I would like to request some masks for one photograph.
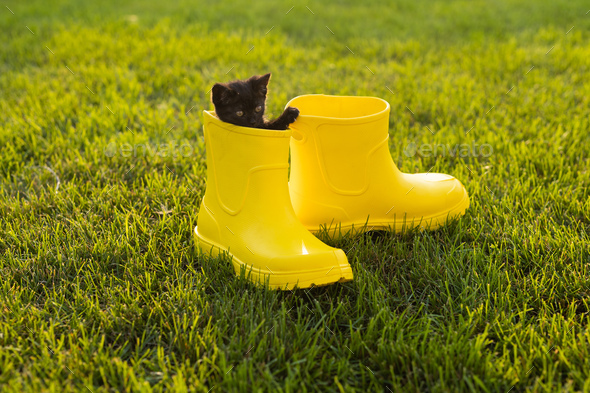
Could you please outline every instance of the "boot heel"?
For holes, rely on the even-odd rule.
[[[213,257],[217,257],[223,250],[213,244],[213,243],[209,242],[200,236],[198,232],[198,228],[197,225],[194,229],[194,240],[199,254],[206,255]]]

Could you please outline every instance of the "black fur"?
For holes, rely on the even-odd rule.
[[[239,126],[277,130],[285,130],[295,121],[299,114],[298,108],[289,107],[276,119],[268,122],[264,117],[267,88],[271,74],[269,73],[262,76],[255,76],[243,81],[239,80],[227,83],[216,83],[212,89],[211,99],[215,107],[215,111],[220,120]],[[260,111],[256,113],[256,107],[261,107]],[[237,112],[242,112],[242,116],[238,116]]]

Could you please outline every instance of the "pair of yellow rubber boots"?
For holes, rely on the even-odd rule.
[[[469,205],[468,195],[463,185],[452,176],[434,173],[408,174],[400,172],[392,160],[388,145],[389,104],[380,98],[316,95],[304,95],[291,100],[288,105],[299,108],[301,114],[286,132],[236,126],[220,121],[213,112],[204,111],[204,128],[207,156],[207,186],[194,231],[196,242],[201,253],[213,256],[226,252],[230,255],[236,273],[245,268],[248,279],[253,282],[266,283],[273,289],[305,288],[352,280],[353,272],[344,252],[323,243],[311,233],[325,229],[334,235],[372,230],[389,230],[397,232],[415,227],[434,229],[444,224],[449,219],[463,214]],[[289,150],[292,164],[289,182]]]

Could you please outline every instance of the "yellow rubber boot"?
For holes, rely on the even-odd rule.
[[[236,274],[245,266],[249,280],[260,284],[268,280],[270,288],[277,289],[307,288],[313,285],[319,286],[353,279],[352,271],[344,251],[327,246],[306,230],[296,217],[290,201],[288,186],[288,162],[291,131],[276,131],[242,127],[223,122],[212,112],[204,111],[204,128],[207,156],[207,187],[200,209],[194,233],[199,250],[203,253],[214,256],[226,251],[231,257]]]
[[[391,157],[388,145],[389,135],[388,130],[390,105],[380,98],[318,95],[305,95],[294,98],[287,105],[300,109],[300,114],[296,122],[292,124],[290,190],[291,200],[297,216],[307,229],[315,233],[325,227],[330,234],[336,235],[353,231],[382,230],[392,230],[398,232],[418,226],[427,229],[435,229],[446,223],[448,219],[464,214],[469,205],[468,194],[460,181],[449,175],[433,173],[408,174],[400,172]]]

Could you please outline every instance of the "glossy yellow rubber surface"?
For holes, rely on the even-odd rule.
[[[212,112],[204,111],[204,128],[207,156],[207,187],[200,209],[194,233],[199,250],[203,253],[215,256],[222,252],[230,254],[236,274],[245,267],[247,276],[252,282],[261,283],[268,281],[270,288],[279,289],[305,288],[352,280],[353,274],[344,251],[327,246],[310,233],[298,220],[291,205],[288,187],[288,162],[291,131],[278,131],[241,127],[220,121]]]
[[[469,205],[468,193],[460,181],[449,175],[434,173],[409,174],[400,172],[391,157],[388,144],[389,104],[380,98],[318,95],[307,95],[294,98],[286,105],[298,108],[301,112],[296,122],[292,124],[290,190],[291,200],[298,219],[313,233],[325,227],[331,234],[347,233],[352,230],[367,231],[372,229],[400,231],[416,227],[435,229],[446,223],[448,219],[464,214]]]

